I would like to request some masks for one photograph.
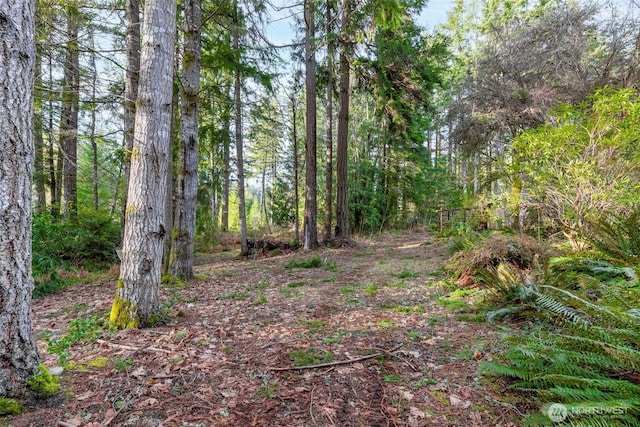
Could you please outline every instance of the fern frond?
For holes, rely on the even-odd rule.
[[[560,334],[557,336],[568,341],[572,341],[578,343],[587,344],[591,346],[600,347],[604,353],[611,357],[613,357],[615,361],[623,367],[629,368],[635,370],[640,370],[640,351],[634,349],[627,346],[614,344],[579,336],[573,335]]]
[[[537,294],[536,303],[541,307],[563,318],[568,319],[577,324],[588,326],[589,322],[587,318],[571,307],[566,305],[550,296],[543,294]]]

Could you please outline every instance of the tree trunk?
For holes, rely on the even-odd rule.
[[[234,94],[235,116],[235,137],[237,160],[238,198],[240,229],[241,255],[246,257],[249,253],[248,246],[248,236],[245,207],[244,169],[243,154],[242,110],[241,87],[241,76],[240,65],[238,62],[234,75]],[[239,13],[237,1],[235,1],[234,10],[234,19],[233,48],[239,55],[240,43],[240,32]]]
[[[50,210],[53,216],[59,215],[60,211],[60,197],[58,189],[59,188],[56,170],[56,162],[54,146],[55,145],[54,140],[55,139],[53,122],[54,118],[53,98],[52,94],[54,90],[53,83],[53,61],[52,56],[49,56],[48,67],[49,73],[48,80],[50,95],[49,93],[48,108],[48,144],[47,148],[48,156],[47,162],[48,166],[50,189],[51,198],[50,200],[51,206]]]
[[[325,242],[331,238],[332,219],[333,181],[333,101],[334,79],[334,72],[333,68],[334,60],[334,44],[331,38],[332,22],[332,10],[333,6],[331,2],[327,2],[327,34],[328,38],[327,63],[328,74],[327,85],[327,109],[326,114],[327,118],[326,129],[326,181],[325,204],[324,237]]]
[[[127,202],[121,269],[110,317],[111,323],[121,328],[155,325],[162,317],[159,295],[160,274],[166,225],[164,211],[164,197],[168,172],[171,123],[174,43],[176,18],[176,0],[147,0],[145,4],[141,58],[140,82],[136,115],[134,143],[131,154],[131,171]]]
[[[341,48],[339,62],[339,72],[340,76],[339,89],[340,94],[339,102],[338,123],[337,144],[336,175],[337,186],[336,195],[336,219],[335,236],[350,239],[349,211],[348,202],[347,156],[348,154],[348,139],[350,74],[349,63],[348,27],[350,18],[350,0],[344,0],[343,5],[341,24]]]
[[[97,212],[99,208],[99,194],[98,189],[99,185],[98,164],[98,150],[95,132],[96,128],[96,112],[97,108],[96,97],[97,75],[95,47],[93,29],[90,33],[91,46],[90,63],[92,75],[92,98],[90,125],[90,133],[89,137],[92,151],[93,178],[92,182],[93,186],[93,207],[95,212]]]
[[[0,20],[3,34],[0,43],[0,81],[5,82],[0,88],[0,150],[0,240],[0,308],[2,315],[0,337],[0,396],[15,396],[23,394],[26,382],[39,370],[39,360],[36,343],[33,336],[30,315],[31,297],[33,289],[31,243],[31,191],[34,153],[33,140],[33,93],[35,58],[35,45],[34,4],[27,0],[15,0],[5,4],[0,12]]]
[[[304,237],[304,250],[310,250],[318,246],[317,219],[317,181],[316,148],[316,81],[315,38],[315,27],[314,0],[305,0],[304,11],[306,26],[305,48],[306,68],[306,135],[305,158],[306,168],[305,191],[305,203],[303,233]]]
[[[299,188],[299,152],[297,130],[297,111],[296,94],[295,91],[291,98],[292,106],[292,128],[293,150],[293,169],[294,201],[295,237],[298,242],[300,241],[300,229],[299,206],[300,201]]]
[[[64,75],[65,85],[62,96],[62,106],[60,130],[63,159],[64,214],[72,218],[76,217],[78,212],[77,199],[77,153],[78,131],[79,95],[79,80],[80,76],[79,55],[77,9],[74,5],[68,5],[67,9],[66,54],[64,64]]]
[[[180,136],[179,147],[178,171],[176,194],[176,205],[172,235],[170,266],[171,274],[185,280],[193,278],[193,261],[196,209],[198,162],[198,106],[200,67],[200,43],[201,9],[200,0],[185,0],[183,7],[185,32],[183,58],[182,63]]]
[[[35,62],[34,113],[34,142],[35,154],[34,181],[35,193],[34,208],[36,214],[42,214],[46,209],[46,193],[45,186],[46,176],[44,164],[44,149],[43,126],[42,93],[40,89],[42,86],[42,65],[40,55],[36,54]]]
[[[230,139],[226,137],[223,140],[223,176],[221,204],[221,231],[228,231],[229,225],[229,205],[230,183]],[[225,121],[226,135],[230,135],[230,118]]]
[[[124,146],[125,150],[124,171],[124,199],[122,207],[121,234],[124,237],[124,229],[126,213],[127,200],[130,172],[131,155],[133,148],[135,125],[136,103],[138,92],[140,73],[140,35],[141,31],[140,22],[140,0],[126,0],[126,10],[125,10],[127,26],[127,31],[125,40],[126,50],[125,95],[124,106]]]
[[[174,178],[174,164],[176,160],[173,155],[178,151],[179,139],[175,134],[179,134],[180,121],[179,112],[179,83],[174,77],[172,94],[169,144],[167,148],[169,153],[168,160],[166,185],[164,189],[164,223],[170,225],[172,231],[174,223],[174,201],[175,195],[174,190],[177,184]],[[164,250],[163,248],[161,275],[170,274],[170,259],[172,244],[172,238],[171,233],[166,233],[164,237]],[[174,72],[179,69],[180,48],[180,43],[176,43],[174,54]],[[176,31],[176,39],[179,37]],[[179,13],[177,9],[176,17]]]

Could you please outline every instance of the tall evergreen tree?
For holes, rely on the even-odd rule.
[[[342,5],[341,25],[340,36],[341,40],[339,62],[339,102],[336,165],[336,178],[337,182],[336,199],[336,219],[335,236],[344,239],[350,239],[347,166],[348,146],[349,106],[350,98],[350,68],[349,64],[351,45],[350,19],[351,11],[351,0],[343,0]]]
[[[0,101],[0,154],[2,160],[0,164],[0,309],[2,316],[0,337],[0,396],[10,396],[24,394],[26,382],[38,371],[39,361],[36,343],[32,331],[30,314],[33,285],[31,258],[31,193],[34,151],[33,142],[33,93],[35,58],[35,32],[34,3],[27,0],[1,0],[0,5],[0,21],[3,25],[0,40]]]
[[[238,203],[240,226],[241,256],[246,256],[249,254],[248,243],[248,235],[245,204],[245,193],[243,148],[242,109],[241,79],[242,77],[240,59],[240,13],[237,0],[234,0],[234,5],[233,48],[237,56],[238,61],[235,66],[234,76],[235,138],[237,162],[238,196]]]
[[[62,96],[62,109],[60,121],[60,137],[63,159],[64,214],[73,217],[77,216],[78,209],[77,188],[78,128],[80,77],[79,48],[78,36],[79,32],[79,10],[75,0],[66,4],[66,49],[64,65],[64,79],[65,83]]]
[[[176,0],[146,0],[145,4],[142,40],[140,79],[135,125],[135,136],[131,156],[131,172],[127,202],[121,270],[110,319],[113,324],[122,329],[155,324],[161,315],[159,289],[164,237],[167,229],[163,207],[170,152],[170,132],[176,15]]]
[[[316,140],[317,136],[316,117],[316,80],[315,23],[315,0],[304,0],[304,14],[306,27],[305,44],[306,122],[305,163],[306,168],[305,183],[305,203],[303,233],[304,241],[303,245],[305,250],[310,250],[318,246],[317,219],[317,187]]]
[[[178,170],[174,222],[172,237],[170,264],[171,274],[182,279],[191,279],[193,275],[193,259],[196,213],[197,180],[198,176],[198,107],[201,48],[200,42],[201,32],[201,5],[200,0],[186,0],[183,5],[185,34],[180,91],[181,106],[180,111],[180,135],[178,157]]]

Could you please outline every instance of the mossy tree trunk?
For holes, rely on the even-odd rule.
[[[157,322],[162,314],[159,295],[159,288],[165,230],[164,198],[169,164],[173,81],[176,14],[176,0],[146,0],[145,5],[142,38],[140,81],[135,121],[134,142],[131,154],[131,164],[122,253],[121,271],[110,319],[115,326],[125,328],[151,326]]]
[[[200,43],[201,11],[200,0],[185,0],[183,8],[185,31],[181,86],[180,131],[177,186],[176,191],[174,226],[171,236],[172,240],[170,262],[170,270],[171,274],[185,280],[193,278],[193,261],[196,207],[198,162],[198,104],[201,48]]]
[[[33,93],[35,58],[35,46],[34,3],[27,0],[14,0],[5,3],[0,13],[0,27],[3,33],[0,43],[0,82],[11,82],[0,86],[0,150],[0,234],[0,308],[2,315],[0,319],[0,396],[13,396],[22,394],[27,381],[38,372],[39,360],[36,344],[32,332],[30,315],[31,297],[33,289],[31,247],[31,192],[34,155],[33,126]]]
[[[125,208],[127,204],[127,195],[130,172],[130,156],[133,146],[136,109],[136,105],[139,83],[140,61],[140,38],[141,34],[140,17],[140,0],[126,0],[126,12],[127,31],[125,40],[126,56],[125,89],[124,112],[124,145],[125,151],[124,174],[124,202],[122,206],[122,211],[121,234],[124,235]]]

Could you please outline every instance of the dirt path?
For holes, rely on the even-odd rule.
[[[53,426],[59,420],[74,426],[515,426],[519,416],[513,405],[504,403],[503,383],[477,375],[479,360],[490,358],[499,340],[498,332],[488,324],[459,321],[465,302],[450,301],[449,292],[439,282],[447,251],[443,243],[421,233],[385,234],[348,249],[323,249],[308,254],[300,252],[251,260],[238,260],[231,251],[208,257],[196,269],[200,279],[184,286],[164,285],[163,299],[173,315],[170,325],[146,330],[104,331],[98,341],[71,346],[69,360],[75,367],[62,375],[67,397],[3,422],[13,426]],[[74,286],[34,303],[34,327],[40,337],[67,330],[70,320],[97,314],[105,318],[114,293],[115,279]],[[308,261],[320,256],[320,266],[313,268],[287,268],[287,263]],[[57,364],[57,355],[47,355],[45,342],[40,339],[41,354],[48,367]],[[329,365],[294,370],[295,365]]]

